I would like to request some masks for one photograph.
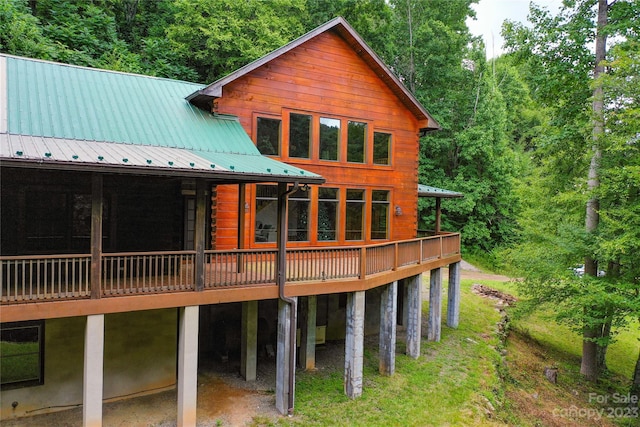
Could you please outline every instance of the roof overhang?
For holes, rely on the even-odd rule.
[[[420,128],[421,137],[429,131],[437,130],[441,128],[439,124],[426,109],[393,73],[343,17],[337,17],[276,50],[254,61],[209,85],[189,95],[185,98],[193,104],[208,111],[213,100],[222,96],[224,86],[260,67],[301,45],[311,39],[329,30],[334,31],[344,39],[413,114],[417,118]]]
[[[456,192],[448,190],[420,184],[418,184],[418,196],[421,197],[449,198],[460,198],[465,197],[463,193]]]
[[[322,184],[325,180],[320,175],[259,155],[190,150],[190,149],[91,141],[1,133],[0,138],[0,164],[4,166],[126,174],[185,177],[198,177],[221,183],[296,182],[303,184]]]

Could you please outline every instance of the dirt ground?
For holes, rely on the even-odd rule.
[[[258,362],[256,382],[246,382],[239,376],[239,363],[229,362],[211,362],[209,366],[201,366],[198,382],[197,409],[197,427],[224,426],[250,426],[256,416],[271,421],[283,416],[275,410],[275,360]],[[103,426],[108,427],[169,427],[176,426],[177,402],[177,391],[174,389],[153,394],[103,404]],[[2,427],[42,426],[73,427],[82,425],[82,407],[77,407],[72,409],[46,414],[35,415],[25,418],[2,420]],[[338,342],[319,346],[316,353],[316,369],[340,369],[344,364],[344,343]],[[461,266],[462,279],[490,280],[509,281],[508,277],[484,273],[464,261]],[[423,295],[428,298],[428,278]],[[447,278],[448,274],[445,268],[442,276]]]

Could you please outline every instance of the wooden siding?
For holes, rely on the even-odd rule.
[[[417,230],[418,138],[419,125],[416,118],[374,72],[342,38],[332,31],[328,31],[225,86],[222,97],[216,101],[218,113],[238,115],[244,128],[255,141],[255,117],[260,115],[283,118],[282,140],[283,154],[279,160],[322,175],[326,180],[324,186],[331,187],[366,189],[370,203],[371,190],[390,190],[390,240],[414,238]],[[362,164],[318,160],[318,150],[316,144],[309,159],[289,158],[286,150],[288,135],[287,116],[290,111],[369,123],[368,142],[372,144],[373,130],[392,134],[391,166],[372,165],[371,144],[366,155],[367,161]],[[228,230],[237,229],[236,213],[220,211],[217,219],[218,229],[217,249],[231,249],[237,243],[228,238]],[[251,207],[245,232],[247,248],[255,246],[251,230],[254,218],[254,188],[250,185],[247,189],[247,200]],[[218,189],[219,200],[228,200],[232,205],[237,189],[234,185]],[[317,212],[317,192],[312,192],[310,217],[315,219]],[[394,214],[394,207],[398,205],[403,213],[399,217]],[[368,229],[370,219],[368,210],[365,215]],[[304,245],[318,245],[313,239]],[[371,243],[367,232],[365,243]],[[344,158],[346,151],[344,145],[341,150]],[[340,206],[344,210],[344,201]]]

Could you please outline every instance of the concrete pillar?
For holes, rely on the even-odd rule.
[[[405,286],[406,293],[405,306],[407,306],[406,346],[406,354],[412,358],[416,359],[420,356],[421,332],[422,302],[422,273],[405,280]]]
[[[363,358],[364,336],[365,293],[363,290],[347,294],[346,319],[345,360],[344,389],[347,396],[353,399],[361,396],[363,384]]]
[[[240,368],[242,377],[247,381],[256,381],[257,359],[257,345],[258,323],[258,301],[247,301],[242,303],[241,339],[241,355]]]
[[[442,285],[441,268],[431,269],[430,276],[429,310],[429,314],[427,328],[427,339],[430,341],[440,341],[441,331],[441,317],[442,295]]]
[[[397,281],[385,286],[381,296],[380,307],[380,322],[379,345],[379,374],[391,376],[395,371],[396,326],[397,318],[397,291],[398,285]]]
[[[295,364],[295,352],[293,360],[290,359],[291,345],[295,349],[296,343],[291,341],[291,328],[296,328],[295,323],[291,325],[291,305],[280,299],[278,301],[278,320],[277,343],[276,366],[276,409],[285,416],[288,412],[289,400],[289,394],[295,395],[295,378],[290,378],[289,366],[291,362]]]
[[[452,328],[457,328],[459,323],[460,301],[460,262],[449,264],[448,300],[447,311],[447,325]]]
[[[315,370],[315,364],[316,327],[317,307],[317,296],[309,296],[300,298],[300,335],[299,360],[300,367],[306,370]]]
[[[179,341],[178,356],[177,390],[178,398],[178,415],[177,424],[179,427],[184,426],[196,426],[197,390],[198,348],[199,306],[188,306],[180,309]]]
[[[104,339],[104,315],[91,315],[86,318],[85,337],[84,361],[83,396],[83,426],[88,427],[102,426],[103,377]]]

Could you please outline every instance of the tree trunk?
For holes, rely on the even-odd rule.
[[[638,358],[636,362],[633,378],[630,391],[630,396],[633,396],[630,400],[630,406],[638,407],[640,398],[640,352],[639,350]]]
[[[596,84],[593,91],[593,129],[592,133],[593,145],[593,151],[588,174],[588,188],[591,194],[586,206],[585,224],[587,233],[593,233],[597,229],[599,221],[599,201],[594,192],[599,185],[599,165],[601,157],[600,139],[604,132],[604,116],[603,89],[601,84]],[[584,326],[582,366],[580,372],[589,379],[593,380],[597,379],[600,373],[598,344],[588,339],[601,337],[605,322],[604,318],[602,325]],[[607,15],[608,7],[607,0],[598,0],[597,35],[596,34],[594,80],[597,80],[604,71],[602,63],[606,56],[606,36],[603,30],[607,23]],[[598,266],[596,260],[588,255],[585,259],[585,275],[597,277]]]

